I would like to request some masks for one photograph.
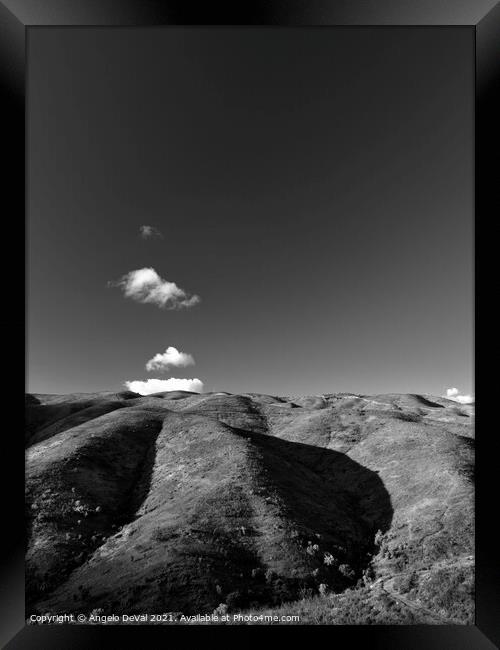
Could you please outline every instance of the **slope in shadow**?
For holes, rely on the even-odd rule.
[[[81,408],[52,422],[47,426],[39,428],[33,433],[27,442],[27,447],[43,441],[57,434],[83,424],[115,410],[128,407],[128,404],[124,401],[105,401],[88,407]]]
[[[64,582],[73,570],[84,563],[105,540],[133,517],[130,504],[142,499],[142,483],[150,478],[151,452],[163,420],[154,414],[134,412],[122,409],[58,434],[48,440],[39,443],[28,450],[26,466],[27,545],[26,568],[26,599],[29,606]]]
[[[316,592],[322,582],[335,592],[355,584],[368,566],[375,548],[375,535],[378,530],[385,532],[390,526],[393,512],[389,495],[378,475],[339,452],[276,438],[263,434],[227,427],[231,433],[247,444],[246,471],[235,481],[215,487],[208,496],[202,494],[189,518],[189,534],[177,537],[176,543],[183,546],[181,581],[165,567],[161,582],[167,607],[191,613],[215,606],[228,594],[229,607],[247,607],[251,604],[277,604],[298,598],[305,588]],[[214,594],[210,585],[220,586],[221,594]],[[203,563],[196,566],[195,559]]]
[[[356,582],[368,566],[375,549],[375,535],[379,530],[383,533],[389,529],[392,520],[393,510],[390,497],[379,475],[356,462],[343,453],[302,443],[293,442],[249,431],[235,430],[237,434],[251,440],[261,463],[261,474],[259,483],[278,506],[280,518],[286,523],[287,535],[291,534],[294,544],[290,545],[288,552],[294,556],[294,574],[301,573],[300,550],[305,551],[308,559],[307,567],[315,572],[316,581],[328,583],[330,588],[339,591]],[[334,558],[331,564],[325,564],[325,556]],[[279,561],[276,567],[278,574],[283,566]],[[264,552],[265,564],[274,564],[266,557]]]
[[[25,442],[27,446],[35,442],[34,437],[43,429],[57,423],[62,423],[64,419],[80,411],[94,407],[104,406],[109,403],[126,402],[138,396],[130,391],[122,391],[117,393],[109,392],[98,393],[58,395],[25,394]],[[90,411],[87,420],[98,416]],[[70,427],[62,426],[59,430]]]
[[[421,395],[417,394],[413,394],[412,396],[422,405],[431,408],[443,408],[445,407],[441,404],[436,403]]]

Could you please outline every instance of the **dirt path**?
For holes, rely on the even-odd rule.
[[[454,619],[448,618],[436,613],[417,603],[410,601],[400,594],[393,591],[387,584],[389,582],[393,580],[396,576],[395,576],[385,581],[382,579],[379,585],[384,592],[394,600],[404,605],[411,610],[420,615],[424,614],[438,624],[454,625],[462,623]]]

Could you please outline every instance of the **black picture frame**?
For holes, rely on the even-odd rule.
[[[2,91],[2,155],[5,165],[2,184],[3,204],[10,206],[4,220],[5,241],[11,246],[15,223],[24,224],[25,202],[25,133],[27,40],[28,30],[52,27],[90,27],[211,25],[300,26],[389,26],[394,28],[419,26],[468,28],[474,31],[476,68],[475,117],[476,307],[491,297],[484,283],[494,274],[494,240],[488,236],[487,219],[495,216],[496,194],[500,172],[498,160],[500,101],[500,3],[493,0],[347,0],[273,0],[235,3],[229,8],[213,3],[197,4],[179,1],[143,0],[0,0],[0,80]],[[500,573],[493,525],[496,511],[494,496],[498,494],[495,466],[499,450],[498,435],[492,428],[484,396],[489,385],[479,370],[479,362],[491,355],[493,321],[484,314],[475,321],[477,425],[476,520],[476,626],[350,627],[335,626],[328,629],[328,644],[356,643],[383,648],[487,649],[500,645]],[[156,647],[152,637],[161,634],[161,643],[171,642],[172,628],[92,626],[26,626],[24,616],[23,434],[14,425],[4,431],[10,448],[4,447],[3,461],[12,471],[2,471],[6,549],[1,557],[0,600],[0,643],[6,648],[83,648],[122,645],[116,641],[119,634],[135,645]],[[237,634],[241,628],[213,628],[191,626],[174,628],[193,642],[193,635],[212,635],[214,629],[224,629],[223,634]],[[12,331],[8,339],[10,348],[22,336],[21,307],[8,318]],[[21,373],[17,373],[14,393],[21,409],[24,402]],[[8,283],[6,300],[19,304],[19,288]],[[484,235],[484,249],[479,259],[476,250]],[[249,634],[261,634],[262,627],[250,627]],[[21,224],[17,241],[23,241],[25,233]],[[302,628],[293,626],[293,634],[301,634]],[[8,392],[12,394],[12,374],[9,378]],[[282,634],[284,627],[272,628]]]

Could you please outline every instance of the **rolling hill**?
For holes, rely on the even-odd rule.
[[[360,624],[371,623],[421,623],[472,624],[474,619],[474,462],[473,407],[429,395],[375,395],[333,394],[301,397],[249,394],[169,392],[142,397],[129,392],[26,396],[26,499],[27,543],[26,558],[27,614],[44,612],[207,613],[220,606],[227,611],[300,613],[302,623]]]

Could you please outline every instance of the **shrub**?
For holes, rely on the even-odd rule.
[[[324,564],[328,566],[336,565],[338,562],[334,556],[331,553],[327,552],[324,555]]]
[[[321,596],[323,597],[327,595],[328,591],[328,587],[326,584],[322,583],[319,586],[318,591],[320,595]]]
[[[349,579],[354,579],[355,575],[355,573],[351,567],[347,564],[341,564],[339,567],[339,572],[345,577]]]
[[[104,609],[102,608],[96,608],[91,611],[90,614],[91,617],[95,617],[104,615]]]
[[[214,609],[213,614],[216,615],[221,616],[227,614],[228,610],[228,605],[224,603],[220,603],[217,608]]]
[[[319,547],[318,544],[313,544],[309,541],[307,546],[306,551],[309,555],[314,555],[319,551]]]
[[[242,595],[240,591],[235,591],[228,594],[226,598],[226,604],[229,610],[233,610],[242,607]]]

